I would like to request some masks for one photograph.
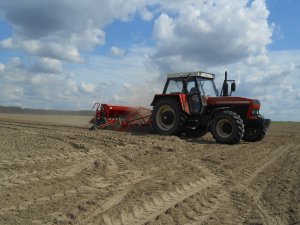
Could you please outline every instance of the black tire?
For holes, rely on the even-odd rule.
[[[228,110],[218,113],[213,117],[211,125],[211,131],[214,139],[218,142],[224,144],[234,144],[239,143],[242,138],[244,134],[244,126],[243,121],[240,116],[236,113]]]
[[[171,135],[176,134],[180,131],[181,125],[181,118],[182,112],[181,108],[177,99],[166,97],[167,98],[162,98],[158,100],[156,104],[154,105],[152,115],[152,123],[154,131],[162,135]]]
[[[244,141],[251,142],[261,141],[265,136],[266,132],[266,129],[264,128],[247,128],[245,131],[243,138]]]

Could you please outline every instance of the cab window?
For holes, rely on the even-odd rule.
[[[166,93],[164,94],[180,93],[182,93],[183,87],[182,81],[180,80],[170,80],[168,84],[168,86],[166,90]]]
[[[190,80],[192,81],[187,82],[187,90],[188,94],[197,94],[198,92],[197,87],[196,89],[196,84],[194,80]]]

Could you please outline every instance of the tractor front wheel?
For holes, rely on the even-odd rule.
[[[159,100],[158,101],[154,106],[152,114],[152,123],[154,129],[158,134],[165,135],[171,135],[176,134],[179,132],[180,128],[180,123],[182,111],[177,100],[172,98],[163,98]]]
[[[264,128],[247,128],[245,131],[245,133],[243,137],[243,140],[248,142],[252,142],[261,141],[264,137],[266,133],[266,129]]]
[[[229,111],[224,111],[216,114],[213,119],[211,125],[211,130],[213,137],[217,142],[225,144],[234,144],[239,143],[244,134],[244,126],[243,121],[240,116],[236,113],[228,110]]]

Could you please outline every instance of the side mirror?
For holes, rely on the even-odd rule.
[[[231,82],[231,92],[235,92],[236,88],[236,85],[234,81],[232,84]]]

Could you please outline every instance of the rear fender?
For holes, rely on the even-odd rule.
[[[190,114],[190,111],[187,96],[186,94],[179,93],[181,94],[157,94],[155,95],[153,100],[151,104],[151,106],[154,106],[158,100],[168,97],[168,98],[172,98],[176,99],[180,103],[182,111],[187,112],[185,113]]]

